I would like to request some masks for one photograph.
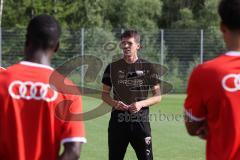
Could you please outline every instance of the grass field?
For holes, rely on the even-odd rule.
[[[205,159],[205,142],[195,137],[190,137],[186,132],[185,127],[183,123],[182,108],[185,95],[165,95],[162,100],[160,104],[151,107],[151,115],[150,119],[152,119],[151,124],[152,132],[153,144],[154,160],[201,160]],[[87,134],[88,143],[83,146],[81,154],[81,159],[86,160],[107,160],[108,151],[107,144],[107,133],[108,121],[111,114],[107,114],[98,118],[91,120],[85,122]],[[87,97],[83,97],[84,110],[90,110],[97,106],[102,101],[97,99]],[[128,149],[124,160],[135,160],[137,159],[133,150],[129,144]]]

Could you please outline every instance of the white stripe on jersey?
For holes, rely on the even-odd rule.
[[[225,55],[230,56],[240,56],[240,52],[238,51],[230,51],[226,53],[225,54]]]
[[[54,70],[52,67],[45,65],[37,63],[26,61],[21,61],[20,64],[28,66],[35,67],[46,68],[52,70]]]
[[[198,122],[202,121],[206,119],[205,117],[201,117],[201,118],[195,116],[191,113],[189,112],[185,109],[184,108],[185,115],[192,120]]]
[[[87,141],[85,137],[72,137],[70,138],[63,138],[65,139],[61,140],[61,144],[63,144],[69,142],[76,142],[87,143]]]

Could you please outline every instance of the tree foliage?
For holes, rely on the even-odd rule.
[[[129,28],[137,29],[141,33],[143,41],[142,42],[143,47],[140,52],[141,56],[152,61],[165,61],[170,68],[168,77],[174,80],[176,86],[182,86],[186,85],[183,75],[189,74],[195,63],[186,63],[183,68],[180,64],[186,61],[186,56],[190,62],[195,60],[194,54],[200,54],[196,52],[200,47],[201,34],[200,29],[204,29],[204,43],[209,44],[213,44],[214,47],[208,47],[204,48],[204,53],[214,57],[215,53],[223,49],[223,45],[218,27],[219,23],[219,17],[217,13],[217,7],[220,0],[4,0],[2,19],[2,44],[4,60],[6,65],[10,64],[21,58],[20,53],[24,45],[25,28],[30,19],[34,16],[45,13],[55,16],[59,20],[64,32],[61,41],[61,45],[59,53],[55,58],[56,61],[60,62],[74,55],[80,55],[83,48],[85,52],[101,57],[106,61],[110,61],[112,55],[121,56],[117,41],[122,30]],[[84,47],[81,43],[82,33],[80,28],[84,28]],[[164,39],[161,38],[162,29],[164,29]],[[164,58],[159,54],[164,50]],[[164,44],[164,48],[162,49],[160,44]],[[10,54],[15,56],[4,56]],[[176,91],[181,91],[179,87]]]
[[[25,26],[29,19],[38,14],[45,13],[53,15],[57,17],[61,21],[61,25],[65,28],[77,29],[81,28],[102,27],[106,29],[119,28],[135,28],[139,29],[143,28],[148,29],[171,28],[181,27],[182,28],[190,28],[197,27],[206,28],[210,25],[218,26],[218,21],[217,8],[218,0],[144,0],[43,0],[39,1],[35,0],[8,0],[4,2],[3,13],[3,27],[21,27]]]

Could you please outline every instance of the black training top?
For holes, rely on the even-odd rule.
[[[126,63],[124,59],[121,59],[108,65],[105,71],[102,79],[102,83],[109,86],[113,88],[113,95],[115,100],[121,101],[129,105],[135,102],[146,99],[148,96],[149,89],[153,86],[158,84],[159,82],[159,78],[158,80],[159,75],[156,70],[154,66],[154,65],[147,61],[142,59],[138,59],[135,63],[131,64]],[[118,114],[118,113],[122,113],[122,111],[112,110],[112,116],[114,112],[115,113]],[[147,108],[143,108],[142,110],[146,110],[147,114],[148,112],[148,106]]]

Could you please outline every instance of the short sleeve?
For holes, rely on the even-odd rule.
[[[110,68],[111,70],[110,65],[110,63],[106,68],[103,75],[102,79],[102,83],[108,86],[112,87],[111,74]]]
[[[188,83],[187,92],[187,96],[185,100],[184,107],[186,116],[192,120],[197,121],[201,121],[205,119],[206,117],[206,107],[204,103],[203,96],[203,86],[204,80],[200,77],[202,77],[203,69],[202,71],[199,65],[198,67],[194,69],[191,75]]]
[[[66,109],[74,116],[72,116],[72,120],[68,121],[62,121],[61,134],[61,143],[72,142],[77,142],[86,143],[85,132],[84,124],[82,119],[78,118],[77,119],[77,114],[83,113],[82,112],[82,105],[81,96],[73,96],[75,97],[73,100],[67,101],[71,103],[67,104],[64,105],[67,105],[63,108]],[[64,110],[63,111],[64,113]]]
[[[159,79],[161,75],[159,74],[161,74],[160,71],[157,70],[157,66],[156,66],[153,64],[149,63],[149,67],[150,73],[149,78],[149,82],[151,86],[154,86],[160,83],[160,80]]]

